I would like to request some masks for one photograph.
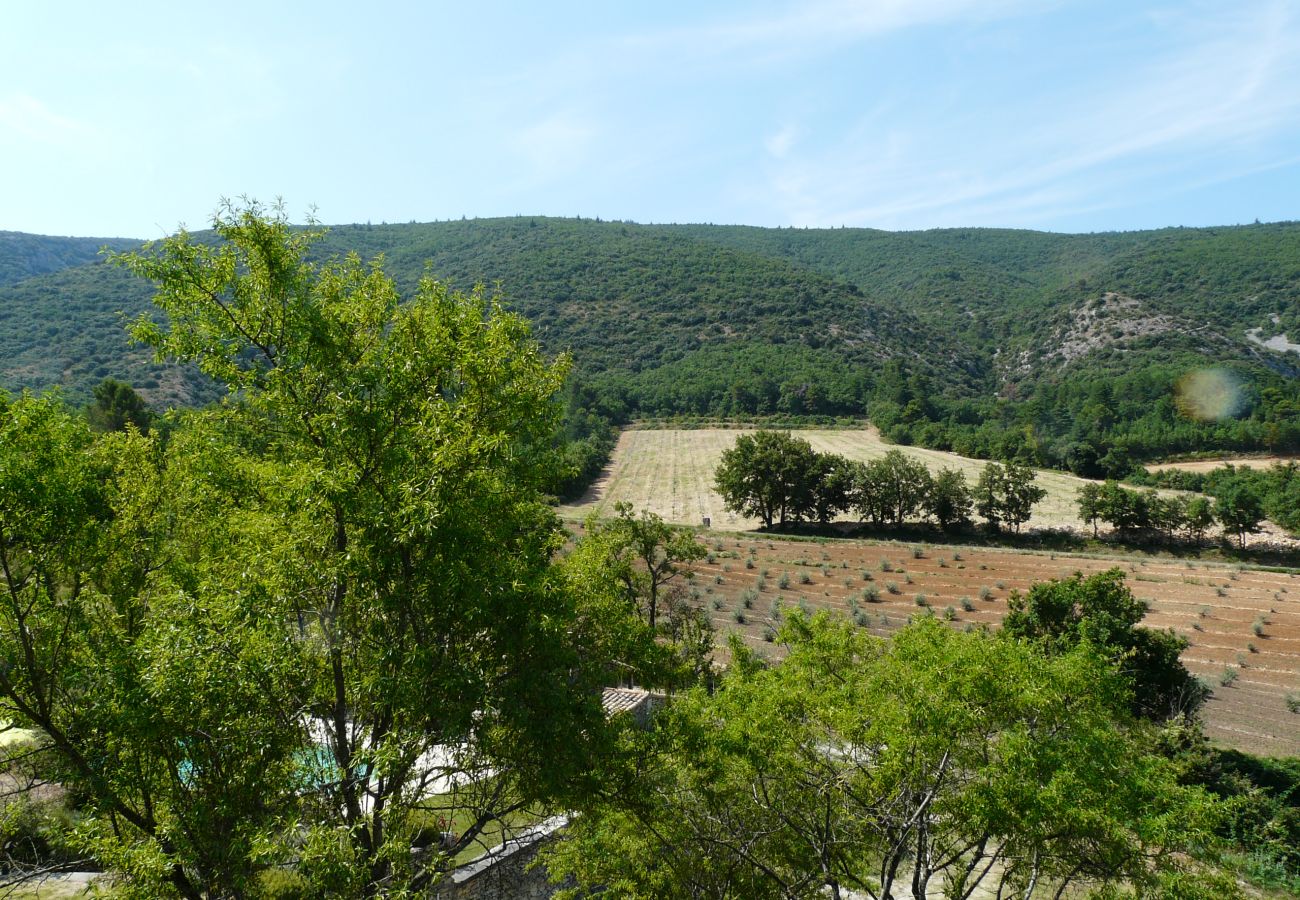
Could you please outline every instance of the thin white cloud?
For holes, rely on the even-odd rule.
[[[828,45],[877,37],[909,28],[949,24],[965,21],[985,21],[1057,5],[1053,0],[812,0],[812,2],[793,3],[776,12],[764,12],[736,18],[716,20],[655,32],[632,39],[631,43],[662,49],[673,46],[688,51],[706,50],[713,57],[737,51],[748,53],[775,52],[779,55],[826,51]]]
[[[7,131],[27,140],[54,144],[83,139],[91,133],[91,128],[68,116],[59,113],[37,98],[24,93],[10,93],[0,98],[0,132]]]
[[[784,159],[789,153],[798,137],[798,130],[792,125],[785,125],[775,132],[767,136],[764,140],[764,147],[770,155],[778,159]]]
[[[982,139],[961,136],[982,133],[976,122],[957,119],[946,132],[897,132],[886,138],[872,137],[869,122],[821,154],[775,163],[770,183],[779,207],[796,223],[812,225],[859,224],[892,227],[1049,220],[1066,211],[1128,204],[1142,188],[1144,175],[1175,173],[1195,160],[1215,157],[1224,181],[1276,163],[1258,159],[1269,139],[1300,125],[1300,34],[1285,2],[1233,10],[1233,17],[1176,22],[1190,33],[1179,54],[1127,69],[1094,96],[1059,97],[1043,122],[1018,129],[1013,115],[1002,128],[984,129]]]
[[[534,179],[547,180],[569,172],[583,164],[599,132],[591,121],[575,113],[563,112],[544,118],[515,133],[511,141],[514,153]]]

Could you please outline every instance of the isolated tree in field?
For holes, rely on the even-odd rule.
[[[1233,477],[1215,486],[1214,516],[1222,525],[1225,532],[1237,535],[1240,547],[1244,550],[1247,536],[1258,532],[1264,517],[1263,503],[1257,490],[1246,474]]]
[[[1026,595],[1013,594],[1003,626],[1007,636],[1038,641],[1050,652],[1062,652],[1084,642],[1105,649],[1132,683],[1132,709],[1136,715],[1159,721],[1181,715],[1194,715],[1207,697],[1207,689],[1183,666],[1180,657],[1188,642],[1171,631],[1161,631],[1139,626],[1148,609],[1144,602],[1134,597],[1124,582],[1124,570],[1116,568],[1086,578],[1080,572],[1071,578],[1035,584]]]
[[[758,431],[739,436],[734,446],[723,452],[721,461],[715,473],[715,486],[727,509],[746,516],[758,516],[765,527],[809,518],[814,514],[815,492],[820,472],[817,454],[808,442],[787,432]]]
[[[594,537],[603,536],[607,539],[610,571],[624,586],[630,605],[638,611],[644,610],[650,629],[655,631],[661,594],[664,588],[683,575],[689,575],[689,564],[705,556],[706,550],[691,531],[668,526],[661,517],[646,509],[636,516],[631,503],[617,502],[615,506],[616,518],[604,524],[593,516],[588,520],[586,531]]]
[[[947,531],[955,527],[963,527],[969,525],[973,501],[972,494],[964,473],[959,470],[943,468],[934,476],[926,507],[928,514],[933,517],[942,530]]]
[[[1033,506],[1046,495],[1046,491],[1035,484],[1036,474],[1030,467],[1014,463],[1003,464],[990,462],[983,469],[974,491],[975,510],[986,520],[991,531],[998,531],[1005,525],[1018,532],[1023,524],[1031,518]]]
[[[742,648],[714,695],[693,691],[660,714],[653,734],[634,736],[642,764],[606,799],[577,819],[544,859],[553,878],[574,876],[581,888],[615,898],[817,898],[927,896],[941,890],[946,897],[1057,895],[1068,886],[1128,888],[1155,895],[1162,881],[1188,878],[1184,851],[1207,838],[1218,808],[1202,790],[1179,785],[1177,765],[1149,751],[1146,737],[1129,732],[1126,683],[1106,658],[1084,643],[1048,657],[1033,645],[979,632],[959,633],[930,618],[909,626],[886,643],[850,626],[794,615],[781,634],[791,653],[778,667],[759,667]],[[1213,879],[1181,897],[1237,896],[1234,884]]]

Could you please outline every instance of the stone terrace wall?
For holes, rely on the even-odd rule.
[[[557,838],[569,819],[565,816],[556,816],[520,834],[452,872],[431,891],[431,900],[548,900],[560,887],[550,883],[543,867],[528,869],[540,850]]]

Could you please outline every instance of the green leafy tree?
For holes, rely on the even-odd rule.
[[[721,461],[715,473],[715,486],[727,509],[743,515],[759,517],[766,528],[814,516],[815,493],[821,472],[818,456],[807,441],[785,432],[761,431],[740,435],[733,447],[723,452]]]
[[[676,584],[668,593],[668,614],[661,632],[668,638],[676,653],[680,674],[670,686],[675,687],[690,687],[699,685],[711,690],[716,678],[715,654],[717,639],[716,628],[707,612],[690,601],[685,590]]]
[[[1192,541],[1198,545],[1203,542],[1206,531],[1216,523],[1213,506],[1209,498],[1202,496],[1194,496],[1188,502],[1186,509],[1186,521],[1185,526]]]
[[[1031,518],[1033,507],[1046,496],[1046,490],[1035,484],[1036,472],[1028,466],[1009,464],[1005,468],[1005,493],[1003,503],[1003,519],[1015,532],[1019,532],[1021,526]]]
[[[924,509],[928,501],[932,483],[932,477],[924,463],[896,449],[890,449],[882,458],[868,462],[869,478],[873,487],[873,493],[889,521],[901,526]]]
[[[1069,579],[1034,584],[1027,594],[1013,594],[1003,625],[1006,635],[1040,642],[1051,651],[1062,652],[1085,641],[1108,652],[1133,684],[1133,713],[1157,721],[1183,715],[1195,715],[1209,694],[1205,688],[1182,664],[1180,657],[1188,642],[1171,631],[1161,631],[1139,626],[1147,610],[1146,603],[1135,598],[1124,582],[1124,571],[1117,568],[1086,577],[1079,573]]]
[[[1247,535],[1259,532],[1264,516],[1263,503],[1255,486],[1247,475],[1236,475],[1216,485],[1215,492],[1214,516],[1222,524],[1225,532],[1238,536],[1240,548],[1245,549]]]
[[[532,340],[526,323],[481,289],[464,295],[426,276],[406,298],[379,265],[351,257],[318,265],[307,254],[319,235],[290,227],[282,212],[253,207],[224,209],[213,222],[217,240],[195,240],[185,233],[117,261],[158,285],[154,300],[167,321],[138,320],[132,332],[161,355],[192,362],[232,392],[220,413],[239,440],[230,450],[248,461],[238,503],[266,514],[271,585],[261,591],[286,607],[282,621],[293,624],[297,665],[312,676],[298,696],[302,721],[328,754],[299,810],[301,867],[320,891],[357,896],[424,888],[488,826],[543,800],[565,805],[573,787],[589,777],[604,731],[598,691],[614,663],[600,652],[629,642],[603,632],[627,630],[632,618],[609,619],[605,594],[579,589],[551,560],[564,538],[541,492],[557,468],[553,438],[567,363],[546,361]],[[466,823],[447,852],[413,856],[409,850],[422,816],[451,815]]]
[[[1125,681],[1094,649],[1084,644],[1050,657],[1030,645],[983,633],[959,634],[931,618],[907,627],[886,643],[852,627],[795,615],[781,633],[791,653],[779,667],[762,667],[743,648],[714,696],[692,691],[661,713],[653,734],[628,736],[641,763],[613,793],[584,813],[545,858],[552,878],[576,877],[580,890],[614,898],[740,897],[778,898],[926,896],[934,890],[964,900],[981,892],[1026,896],[1078,886],[1134,886],[1150,892],[1165,879],[1187,878],[1183,851],[1208,838],[1219,809],[1202,791],[1178,784],[1178,769],[1127,728]],[[1230,881],[1188,895],[1207,897],[1238,893]]]
[[[1190,498],[1185,495],[1176,495],[1162,496],[1151,490],[1146,493],[1148,508],[1152,510],[1152,523],[1168,540],[1173,540],[1177,533],[1188,527]]]
[[[973,490],[973,498],[976,512],[984,519],[989,529],[995,532],[1000,530],[1002,522],[1002,502],[1004,478],[1003,467],[996,463],[990,462],[984,466]]]
[[[1077,503],[1080,520],[1092,526],[1094,539],[1098,534],[1098,522],[1101,517],[1101,506],[1102,486],[1096,483],[1090,482],[1079,488],[1077,494]]]
[[[664,588],[682,576],[690,577],[690,563],[703,557],[707,551],[692,532],[667,525],[661,517],[648,510],[642,510],[638,516],[629,502],[615,503],[616,518],[604,524],[593,516],[587,521],[586,532],[596,538],[604,538],[608,553],[610,570],[624,586],[630,606],[639,611],[644,611],[650,630],[656,630],[660,596]]]
[[[296,714],[307,672],[285,623],[287,608],[270,596],[265,516],[247,507],[237,519],[209,514],[247,474],[239,458],[229,454],[226,430],[195,428],[162,446],[135,431],[93,438],[86,425],[49,401],[22,397],[0,408],[0,716],[36,732],[41,776],[68,786],[80,798],[83,821],[72,839],[77,848],[146,895],[243,896],[260,866],[272,861],[283,819],[296,807],[298,754],[306,733]]]
[[[840,514],[852,508],[855,504],[858,481],[857,472],[858,464],[835,454],[818,454],[816,465],[817,475],[814,486],[813,515],[817,523],[828,524]]]
[[[143,433],[148,433],[154,419],[154,414],[131,386],[111,378],[106,378],[94,388],[94,401],[87,409],[87,416],[92,428],[97,431],[123,431],[129,424]]]
[[[858,462],[853,469],[854,485],[852,506],[860,521],[869,521],[874,525],[882,525],[889,519],[891,512],[882,478],[884,473],[877,459],[869,462]]]
[[[983,469],[973,493],[976,511],[985,519],[991,531],[999,531],[1005,525],[1017,533],[1023,524],[1031,518],[1033,506],[1046,496],[1046,491],[1034,483],[1036,475],[1032,468],[1015,463],[1002,464],[990,461]]]
[[[934,478],[929,493],[926,509],[944,531],[969,525],[973,503],[972,493],[964,474],[960,470],[942,468]]]
[[[1121,534],[1129,535],[1152,527],[1151,510],[1148,496],[1140,492],[1129,490],[1112,481],[1107,481],[1103,486],[1099,502],[1099,516]]]

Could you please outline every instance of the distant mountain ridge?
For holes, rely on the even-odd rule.
[[[383,253],[388,271],[408,288],[427,270],[459,287],[498,283],[509,304],[529,318],[548,352],[572,352],[588,406],[614,419],[651,415],[871,415],[906,439],[942,444],[961,439],[980,442],[964,450],[992,452],[981,427],[1025,429],[1029,445],[1096,440],[1103,449],[1121,438],[1113,418],[1159,415],[1143,428],[1169,446],[1194,439],[1172,412],[1171,386],[1183,371],[1212,365],[1234,368],[1260,411],[1295,396],[1300,355],[1267,350],[1247,334],[1300,336],[1300,223],[1075,235],[1000,229],[954,229],[914,232],[662,225],[535,217],[332,228],[317,249],[321,257],[353,251],[367,258]],[[106,373],[131,381],[155,404],[204,402],[215,390],[192,372],[156,365],[124,339],[121,322],[149,309],[150,288],[95,260],[100,241],[4,234],[0,236],[0,387],[44,390],[59,384],[71,400],[82,400]],[[1264,440],[1253,434],[1215,437],[1219,443]],[[1112,409],[1079,425],[1088,406]]]
[[[140,240],[119,238],[91,238],[46,236],[0,230],[0,285],[10,285],[30,277],[53,273],[72,266],[85,264],[95,261],[104,247],[121,251],[140,244]]]

